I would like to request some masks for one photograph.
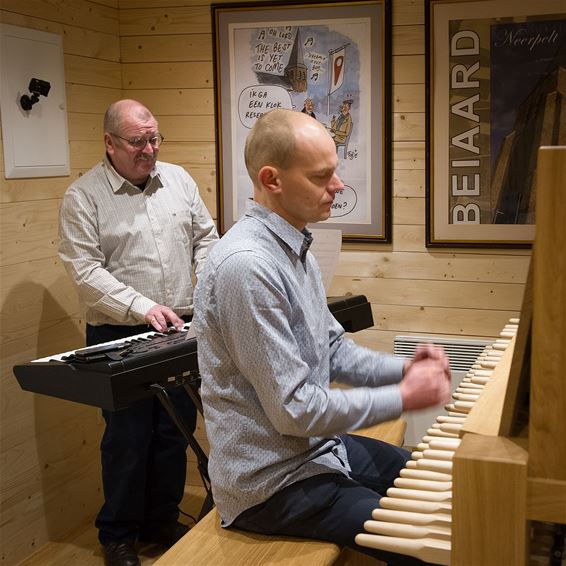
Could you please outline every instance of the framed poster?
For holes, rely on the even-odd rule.
[[[245,212],[246,201],[253,196],[253,188],[244,164],[243,151],[247,134],[260,116],[274,108],[286,108],[310,114],[324,125],[335,142],[338,159],[337,173],[345,184],[345,188],[337,193],[330,218],[315,227],[340,229],[345,240],[389,242],[391,235],[390,143],[391,39],[391,18],[389,0],[338,2],[212,4],[216,114],[216,133],[219,231],[224,234]]]
[[[462,0],[458,1],[426,0],[425,10],[426,38],[427,150],[426,209],[427,247],[529,247],[534,239],[535,225],[537,153],[539,146],[566,144],[566,129],[563,96],[558,92],[566,70],[566,5],[563,0]]]

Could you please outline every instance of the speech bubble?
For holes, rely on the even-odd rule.
[[[342,217],[353,212],[357,203],[357,195],[355,190],[350,185],[344,185],[343,189],[336,192],[335,198],[331,208],[331,217],[334,218]]]
[[[257,85],[244,88],[240,94],[238,104],[238,112],[241,123],[247,128],[251,129],[258,118],[265,113],[277,108],[282,108],[293,109],[291,97],[288,91],[282,87],[273,85]]]

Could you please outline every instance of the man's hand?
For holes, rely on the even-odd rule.
[[[450,401],[451,387],[451,378],[448,359],[442,349],[429,344],[418,348],[413,359],[405,363],[404,376],[400,384],[400,388],[404,411],[422,409]]]
[[[145,314],[144,318],[147,324],[153,326],[158,332],[166,332],[168,327],[168,321],[174,326],[176,330],[180,330],[183,328],[184,322],[181,318],[176,315],[174,311],[167,307],[162,305],[155,305]]]
[[[419,344],[412,359],[406,362],[404,368],[404,376],[412,364],[417,361],[425,359],[429,359],[438,360],[443,366],[447,376],[450,380],[450,373],[449,360],[442,347],[431,343],[424,344]]]

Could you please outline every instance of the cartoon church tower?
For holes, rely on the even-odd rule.
[[[290,85],[292,90],[296,92],[305,92],[307,89],[307,67],[304,62],[302,47],[300,40],[300,32],[298,27],[297,31],[292,49],[287,66],[285,68],[284,73],[285,81]]]

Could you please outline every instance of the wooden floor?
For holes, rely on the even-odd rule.
[[[24,561],[19,566],[103,566],[104,562],[98,540],[98,531],[91,523],[78,529],[63,541],[53,541],[43,546],[40,550]],[[203,487],[187,486],[187,491],[180,507],[187,514],[197,517],[205,498],[205,491]],[[150,566],[163,554],[164,549],[155,545],[145,545],[138,550],[142,566]],[[181,515],[179,520],[185,524],[194,525],[193,519]]]

